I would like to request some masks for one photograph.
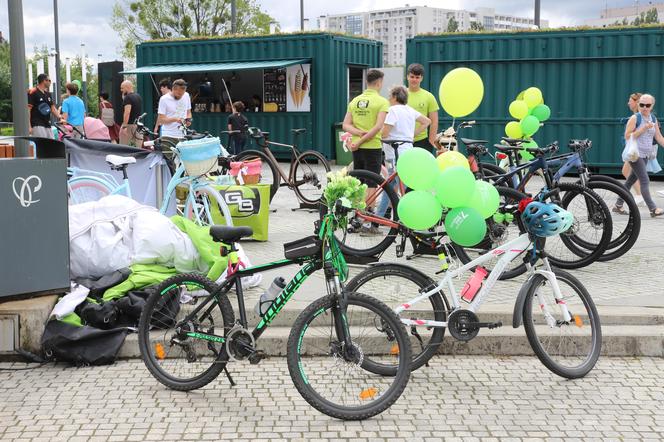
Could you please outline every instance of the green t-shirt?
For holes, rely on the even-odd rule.
[[[379,95],[378,91],[371,89],[366,89],[363,93],[352,100],[348,106],[347,111],[351,113],[352,117],[353,126],[365,132],[370,131],[376,124],[377,119],[380,112],[388,112],[389,106],[388,100]],[[379,131],[374,138],[367,141],[359,147],[361,148],[374,149],[379,149],[382,147],[381,142],[381,132]],[[361,138],[358,136],[353,136],[352,140],[353,144]]]
[[[436,99],[431,93],[421,88],[416,92],[408,91],[408,100],[407,105],[416,110],[424,116],[429,117],[429,113],[440,110]],[[414,141],[419,141],[427,138],[428,130],[426,130],[414,138]],[[420,124],[416,123],[416,131]]]

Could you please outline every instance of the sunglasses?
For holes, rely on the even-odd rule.
[[[652,104],[650,103],[639,103],[639,107],[644,108],[644,107],[647,108],[651,108],[652,106]]]

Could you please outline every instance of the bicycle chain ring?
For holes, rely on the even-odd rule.
[[[454,311],[449,315],[447,328],[452,337],[459,341],[467,342],[476,337],[479,331],[479,327],[470,325],[472,323],[478,323],[479,321],[477,315],[472,311],[465,309],[459,309]]]
[[[226,351],[230,360],[237,362],[243,360],[255,350],[255,340],[252,334],[246,329],[238,325],[229,331],[226,340]]]

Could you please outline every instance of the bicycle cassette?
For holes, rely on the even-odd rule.
[[[467,342],[476,337],[479,331],[479,327],[475,324],[479,323],[477,315],[472,311],[465,309],[454,310],[449,316],[447,323],[448,323],[447,327],[451,336],[457,340],[464,342]]]

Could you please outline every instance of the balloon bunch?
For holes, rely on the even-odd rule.
[[[486,235],[487,227],[485,219],[491,217],[498,210],[500,199],[497,190],[489,183],[482,181],[476,181],[465,156],[455,151],[447,151],[436,158],[425,149],[413,148],[400,155],[397,165],[397,171],[402,182],[413,190],[404,195],[400,200],[397,209],[400,220],[406,227],[416,230],[426,230],[436,225],[445,213],[445,226],[447,233],[452,241],[462,246],[472,246],[478,244]]]
[[[541,90],[535,87],[530,87],[518,95],[516,99],[509,106],[509,111],[510,115],[518,120],[507,123],[505,130],[507,136],[514,139],[522,139],[527,142],[522,145],[525,147],[537,147],[537,144],[532,140],[532,136],[539,130],[541,123],[549,119],[551,112],[550,108],[544,103],[543,96]],[[521,154],[527,160],[533,158],[525,149]]]

